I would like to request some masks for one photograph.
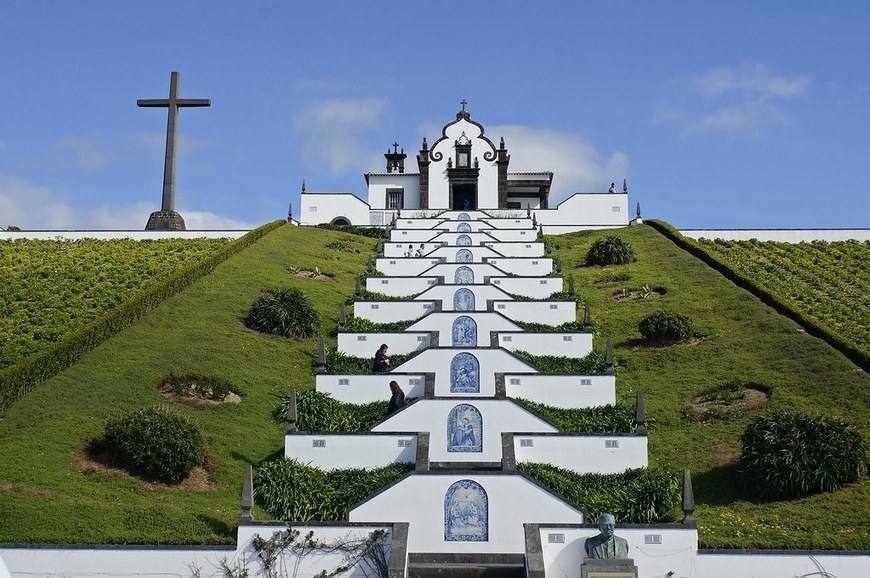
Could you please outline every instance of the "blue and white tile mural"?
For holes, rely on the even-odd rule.
[[[472,269],[466,266],[461,266],[456,269],[454,277],[454,283],[459,284],[474,284],[474,273]]]
[[[457,236],[456,245],[459,246],[472,246],[472,241],[471,237],[465,234]]]
[[[466,288],[460,288],[455,293],[453,299],[453,309],[457,311],[474,311],[476,307],[474,293],[470,290]]]
[[[470,346],[475,347],[478,345],[477,334],[477,327],[476,322],[470,317],[465,315],[455,318],[452,328],[452,346]]]
[[[463,212],[458,215],[457,220],[462,221],[468,221],[471,219],[470,218],[469,214]]]
[[[447,423],[447,452],[483,452],[483,431],[482,416],[480,412],[475,406],[468,404],[461,404],[454,407],[449,413]]]
[[[469,223],[464,222],[459,224],[456,231],[462,233],[471,232],[471,227]]]
[[[471,251],[467,249],[459,249],[456,254],[456,262],[465,263],[469,263],[473,261],[473,255]]]
[[[472,480],[465,479],[457,481],[448,488],[444,500],[444,541],[488,541],[488,497],[481,485]]]
[[[478,359],[473,355],[467,352],[463,352],[456,355],[451,362],[450,371],[450,393],[480,393],[480,365]]]

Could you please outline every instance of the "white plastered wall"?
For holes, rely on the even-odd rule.
[[[523,351],[535,355],[551,355],[578,358],[586,357],[592,350],[593,337],[591,332],[569,332],[547,333],[517,332],[506,333],[500,331],[497,346],[502,347],[510,351]]]
[[[535,372],[534,368],[502,349],[478,348],[457,348],[443,347],[426,350],[395,368],[396,372],[413,373],[435,372],[435,396],[454,397],[460,396],[471,397],[491,397],[495,395],[495,372],[521,373],[526,372]],[[476,394],[466,393],[450,393],[450,364],[456,355],[464,352],[470,353],[476,357],[480,365],[480,393]]]
[[[506,396],[513,398],[520,398],[557,407],[568,408],[592,407],[615,404],[615,376],[607,374],[577,375],[529,374],[513,374],[505,373]]]
[[[422,258],[380,257],[376,259],[375,267],[386,276],[415,276],[430,270],[433,266],[442,262],[441,258],[435,258],[428,256]],[[413,252],[417,248],[410,242],[408,250]]]
[[[575,225],[598,226],[627,226],[629,221],[635,215],[629,214],[628,205],[628,195],[623,193],[576,193],[561,202],[555,209],[539,209],[533,211],[538,223],[545,225]]]
[[[313,225],[330,222],[339,217],[343,217],[349,220],[351,225],[360,225],[364,226],[369,224],[369,205],[351,193],[306,193],[301,195],[301,213],[299,217],[300,224]]]
[[[483,244],[491,248],[501,255],[512,257],[537,257],[544,256],[545,250],[544,243],[539,241],[521,242],[497,242],[488,242]]]
[[[499,277],[491,279],[492,284],[513,295],[520,295],[536,299],[541,299],[546,298],[554,293],[563,291],[563,279],[560,277],[502,277],[501,275],[492,277]]]
[[[420,276],[416,277],[367,277],[365,280],[365,288],[367,291],[380,293],[394,297],[404,297],[416,295],[438,283],[438,279],[434,276]]]
[[[341,352],[354,357],[374,357],[375,352],[383,343],[388,345],[390,355],[397,354],[406,354],[422,350],[430,346],[431,340],[431,334],[427,332],[407,332],[379,333],[353,332],[339,332],[337,336],[337,349]]]
[[[346,403],[363,404],[375,401],[383,401],[390,398],[389,382],[395,380],[403,390],[407,398],[418,397],[423,397],[425,390],[425,377],[422,372],[414,374],[398,373],[384,374],[315,374],[315,387],[317,391],[330,394],[333,398]]]
[[[401,173],[396,172],[387,174],[368,174],[368,201],[372,209],[386,209],[386,189],[391,188],[402,188],[404,204],[402,210],[413,210],[419,208],[419,175],[412,173]]]
[[[520,475],[482,475],[469,473],[469,475],[412,475],[350,511],[349,520],[372,522],[384,520],[409,522],[408,552],[448,553],[452,552],[525,553],[524,523],[549,520],[553,523],[583,523],[583,513]],[[448,541],[444,540],[444,509],[443,498],[451,484],[464,479],[470,479],[480,484],[487,493],[489,518],[489,540],[484,542],[468,542]],[[432,499],[421,500],[419,496],[428,496]],[[405,504],[414,504],[415,508],[408,508]],[[521,501],[516,496],[524,496]]]
[[[372,434],[360,435],[349,434],[343,435],[298,433],[285,435],[285,457],[297,459],[300,463],[307,464],[326,470],[353,468],[373,469],[396,463],[412,463],[416,460],[417,444],[417,435],[402,435],[389,433],[381,435]]]
[[[492,157],[495,154],[491,145],[480,137],[482,133],[480,127],[463,119],[444,128],[446,138],[433,144],[430,155],[432,161],[429,167],[429,207],[434,208],[450,208],[449,183],[447,172],[448,159],[452,159],[454,166],[456,162],[455,153],[455,141],[459,139],[463,133],[471,140],[471,161],[476,157],[480,166],[477,192],[478,200],[477,208],[484,209],[498,207],[498,182],[497,165],[495,160],[489,161],[484,160],[484,154],[489,153]],[[439,154],[443,157],[439,160],[434,160]]]
[[[648,463],[647,453],[648,447],[646,436],[636,435],[609,436],[603,435],[564,435],[556,436],[514,435],[514,442],[516,462],[526,462],[545,463],[571,470],[578,473],[620,473],[627,469],[646,467]]]
[[[415,299],[441,301],[442,307],[442,311],[452,311],[454,296],[459,289],[467,289],[473,293],[475,297],[475,311],[486,311],[487,305],[487,300],[493,299],[506,300],[512,299],[512,297],[504,291],[492,285],[452,285],[436,285],[431,287],[415,297]]]
[[[495,266],[507,273],[526,276],[545,276],[550,274],[553,270],[553,259],[549,257],[497,257],[486,259],[486,262]]]
[[[494,310],[514,320],[530,323],[542,323],[547,325],[556,326],[576,320],[576,303],[572,301],[495,301]]]
[[[354,303],[353,312],[355,317],[366,319],[379,323],[387,323],[410,320],[415,320],[435,309],[435,302],[427,301],[409,300],[411,301],[358,301]]]
[[[490,347],[490,331],[516,331],[521,329],[515,323],[503,316],[492,313],[462,311],[458,312],[449,311],[430,314],[411,325],[407,330],[412,331],[439,332],[439,345],[443,347],[452,346],[452,329],[456,319],[460,317],[469,317],[473,319],[477,327],[477,340],[474,345],[484,347]]]

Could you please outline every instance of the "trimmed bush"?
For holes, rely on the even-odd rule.
[[[380,488],[393,482],[413,469],[413,464],[398,463],[371,470],[357,468],[332,470],[327,472],[319,468],[302,464],[294,459],[278,459],[265,462],[256,469],[253,480],[256,500],[274,520],[291,520],[295,522],[316,521],[337,521],[345,519],[350,508]]]
[[[776,411],[752,420],[742,436],[743,451],[739,460],[738,479],[741,489],[750,497],[766,500],[801,497],[814,493],[834,491],[844,484],[857,481],[867,473],[867,444],[856,427],[831,417],[781,411]]]
[[[320,317],[315,307],[302,291],[292,288],[279,291],[266,291],[252,306],[248,315],[244,320],[245,326],[256,331],[287,337],[307,338],[318,334],[320,327]]]
[[[594,434],[615,433],[634,433],[636,425],[636,408],[632,405],[619,402],[615,405],[606,405],[587,408],[560,408],[542,404],[519,398],[514,400],[555,425],[562,431],[568,433]]]
[[[199,429],[185,416],[162,407],[154,407],[133,412],[108,422],[105,427],[104,439],[106,446],[112,453],[116,461],[128,470],[145,478],[173,484],[184,480],[195,467],[204,463],[204,442]]]
[[[658,311],[641,320],[637,326],[645,342],[651,345],[665,345],[687,340],[693,336],[692,322],[689,317],[677,313],[662,311]]]
[[[564,356],[536,355],[520,350],[515,350],[513,355],[535,367],[540,373],[555,374],[575,374],[604,373],[607,369],[605,352],[593,351],[583,358],[576,358]]]
[[[612,512],[619,524],[637,523],[646,524],[671,520],[680,503],[682,478],[680,474],[656,467],[631,469],[615,474],[581,474],[548,464],[536,463],[518,463],[518,470],[532,477],[576,506],[585,509],[590,520],[595,520],[604,512]]]
[[[619,237],[615,236],[607,236],[598,239],[594,242],[587,255],[587,264],[592,265],[615,265],[631,263],[636,260],[633,249],[630,244]]]

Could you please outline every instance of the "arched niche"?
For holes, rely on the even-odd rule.
[[[473,355],[467,352],[463,352],[456,355],[451,362],[450,369],[450,393],[480,393],[480,365],[478,359]]]
[[[461,266],[456,269],[454,279],[454,283],[459,284],[474,284],[474,273],[472,269],[466,266]]]
[[[456,244],[458,246],[472,246],[472,240],[470,236],[465,234],[462,234],[457,237]]]
[[[453,309],[456,311],[476,311],[475,295],[474,292],[466,288],[461,288],[456,290],[453,297]]]
[[[473,255],[471,251],[467,249],[459,249],[456,254],[456,262],[463,263],[469,263],[473,261]]]
[[[452,484],[448,489],[444,498],[444,541],[488,541],[488,497],[486,492],[480,484],[470,479],[463,479]]]
[[[478,453],[483,451],[483,422],[481,413],[476,407],[470,404],[459,404],[450,411],[447,421],[447,451],[464,453],[471,452]]]
[[[477,324],[471,317],[463,315],[456,318],[453,323],[452,328],[452,346],[467,346],[476,347],[478,343],[477,336]]]
[[[463,222],[459,224],[457,228],[457,232],[464,233],[466,233],[471,232],[471,228],[470,224],[466,222]]]

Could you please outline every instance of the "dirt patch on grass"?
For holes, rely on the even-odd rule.
[[[144,489],[171,489],[185,491],[197,491],[202,492],[217,489],[218,485],[210,481],[208,471],[215,468],[207,454],[203,466],[194,468],[189,476],[178,484],[167,484],[155,481],[145,480],[134,475],[115,464],[110,453],[101,444],[89,443],[82,447],[77,453],[73,464],[75,469],[85,474],[109,475],[116,474],[125,476],[139,483]]]
[[[162,378],[158,383],[158,391],[164,398],[196,408],[208,407],[228,403],[241,403],[242,399],[232,386],[222,381],[204,376],[188,375],[179,376],[171,374]]]
[[[653,351],[665,349],[673,347],[688,347],[696,345],[704,341],[704,338],[700,336],[695,336],[690,339],[669,344],[653,345],[646,344],[643,340],[638,340],[631,348],[632,351]]]
[[[294,274],[297,277],[304,278],[309,280],[320,281],[334,281],[334,278],[328,275],[323,274],[319,274],[313,271],[301,270]]]
[[[628,288],[618,289],[611,292],[613,299],[618,302],[655,299],[664,296],[667,292],[666,288],[658,286],[652,287],[645,285],[639,288]]]
[[[720,420],[726,420],[745,413],[757,411],[764,408],[769,402],[771,395],[770,389],[760,384],[744,384],[733,382],[701,392],[690,398],[686,413],[688,418],[701,421]]]

